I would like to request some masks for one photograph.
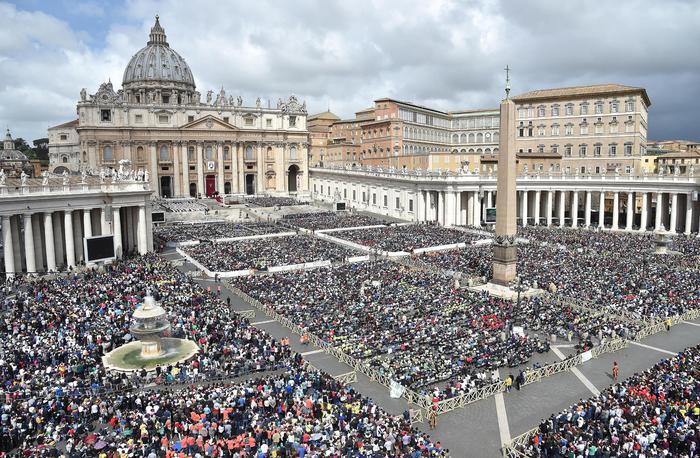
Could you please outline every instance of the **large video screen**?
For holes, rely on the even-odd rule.
[[[153,212],[152,215],[152,222],[164,222],[165,220],[164,212]]]
[[[86,258],[88,262],[94,262],[111,259],[115,258],[114,235],[105,235],[103,236],[98,236],[87,238],[85,240]]]

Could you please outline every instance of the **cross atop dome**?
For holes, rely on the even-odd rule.
[[[164,30],[159,22],[159,17],[157,14],[155,17],[155,23],[150,32],[148,44],[162,44],[168,47],[168,44],[166,40],[166,36]]]

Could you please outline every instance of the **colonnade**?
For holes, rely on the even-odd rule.
[[[119,206],[111,205],[111,210],[106,206],[95,208],[74,208],[59,210],[38,212],[29,210],[18,213],[1,215],[4,264],[6,274],[10,275],[21,272],[32,273],[57,271],[72,268],[81,263],[86,263],[83,240],[92,236],[113,234],[116,258],[133,251],[143,254],[153,249],[150,214],[145,203],[140,205]]]

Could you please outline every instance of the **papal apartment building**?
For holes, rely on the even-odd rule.
[[[115,90],[111,82],[103,83],[95,94],[89,95],[83,88],[77,107],[78,120],[49,128],[49,144],[52,172],[110,169],[118,168],[121,160],[130,160],[133,168],[148,178],[156,195],[172,197],[238,193],[253,194],[261,193],[286,194],[306,191],[308,187],[308,162],[309,136],[306,126],[307,106],[292,96],[275,104],[261,102],[260,97],[252,103],[244,103],[243,97],[227,94],[223,87],[218,92],[208,91],[204,98],[196,88],[192,72],[185,60],[169,45],[157,16],[147,44],[132,57],[124,72],[121,89]]]

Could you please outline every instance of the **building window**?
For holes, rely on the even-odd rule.
[[[114,160],[112,147],[109,145],[107,145],[103,147],[103,161],[106,162],[110,162]]]
[[[552,145],[551,148],[551,152],[555,154],[558,154],[558,145]]]
[[[375,205],[376,205],[376,193],[373,193],[372,196],[372,204]]]
[[[159,123],[167,123],[169,119],[168,115],[159,115],[158,118]]]
[[[272,119],[268,119],[270,118],[266,119],[266,127],[271,128],[272,126]]]
[[[266,151],[266,159],[269,160],[273,160],[274,158],[273,150],[272,147],[268,147]]]
[[[159,160],[162,161],[168,161],[169,159],[169,151],[167,146],[163,145],[162,145],[160,149],[159,156]]]
[[[582,104],[580,107],[580,114],[583,115],[587,115],[588,113],[588,105],[586,104]]]
[[[60,140],[64,141],[67,140],[67,135],[65,134],[61,134],[60,136]]]
[[[632,99],[631,101],[627,101],[625,104],[625,108],[627,112],[633,112],[635,109],[635,103]]]
[[[211,145],[209,145],[205,147],[206,160],[210,161],[213,160],[213,149]]]
[[[627,165],[625,168],[625,173],[628,174],[628,175],[632,173],[632,170],[630,165]]]
[[[399,209],[400,207],[400,199],[401,198],[397,197],[395,199],[395,209]]]
[[[296,116],[289,116],[289,127],[296,127]]]
[[[248,160],[253,160],[253,149],[250,145],[245,148],[245,159]]]
[[[68,163],[68,158],[67,156],[63,156],[62,159],[62,163]]]
[[[595,174],[600,174],[600,166],[596,166],[595,169]]]
[[[602,114],[603,112],[603,103],[601,102],[597,102],[595,105],[595,114]]]
[[[559,107],[558,105],[554,105],[552,108],[552,116],[554,117],[559,116]]]
[[[388,197],[389,196],[385,195],[383,197],[383,207],[388,207]]]
[[[585,174],[586,173],[586,169],[585,166],[581,166],[580,168],[580,172],[581,174]]]
[[[188,123],[194,122],[194,117],[195,116],[192,115],[188,116]]]
[[[251,117],[246,117],[244,121],[245,125],[248,126],[252,126],[253,124],[253,118]]]
[[[545,130],[544,126],[539,126],[538,129],[538,135],[540,136],[544,136],[545,134]]]
[[[227,146],[225,146],[223,150],[224,161],[225,160],[229,160],[230,158],[230,148]]]
[[[290,148],[290,159],[292,160],[296,160],[298,159],[297,154],[297,147],[293,145]]]
[[[594,156],[601,156],[601,149],[602,149],[601,145],[597,144],[598,145],[594,145]]]
[[[619,102],[615,101],[610,103],[610,109],[611,113],[617,113],[619,110]]]
[[[630,156],[632,155],[632,151],[633,145],[629,143],[628,143],[624,145],[624,153],[626,156]]]
[[[573,114],[573,104],[567,104],[565,107],[565,114],[568,116],[572,116]]]
[[[553,125],[552,124],[551,135],[554,136],[559,136],[560,134],[559,125],[557,124]]]
[[[598,134],[602,134],[603,132],[603,125],[601,124],[596,124],[595,127],[595,133]]]
[[[565,156],[567,157],[571,157],[572,153],[572,145],[565,145],[564,150]]]
[[[586,157],[587,153],[587,145],[580,145],[579,151],[579,155],[582,157]]]
[[[569,124],[568,123],[565,127],[565,135],[569,136],[572,135],[573,135],[573,125]]]
[[[143,121],[143,115],[141,114],[136,114],[135,117],[135,122],[138,123],[142,123]]]
[[[610,133],[617,133],[618,131],[618,124],[615,122],[610,124]]]
[[[544,106],[540,106],[539,108],[538,106],[538,117],[545,117],[545,108]]]
[[[111,110],[107,109],[102,109],[101,112],[101,121],[104,122],[111,122]]]
[[[356,190],[353,190],[352,193],[352,200],[355,201],[356,201]]]
[[[587,135],[588,133],[588,125],[586,124],[582,124],[580,127],[580,134],[583,135]]]
[[[611,144],[609,147],[609,152],[611,157],[612,157],[616,156],[617,150],[617,148],[615,144]]]
[[[166,95],[164,95],[163,94],[162,99],[163,104],[168,104],[170,99],[170,97]]]
[[[223,117],[223,120],[225,123],[229,123],[229,117]]]

